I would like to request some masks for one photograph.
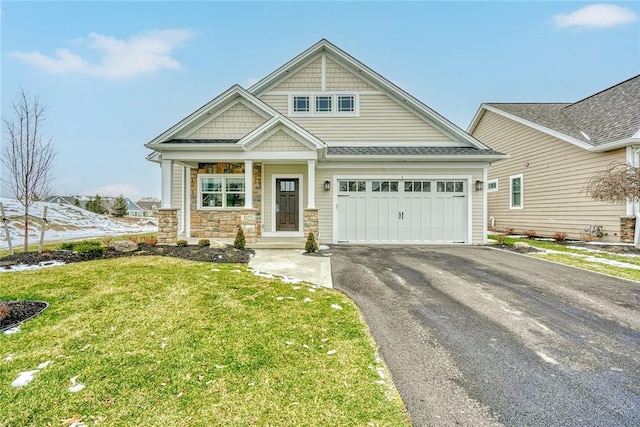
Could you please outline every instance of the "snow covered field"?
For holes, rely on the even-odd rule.
[[[123,220],[117,220],[90,212],[74,206],[53,203],[37,202],[30,207],[29,216],[41,218],[44,206],[47,206],[47,217],[48,225],[45,234],[45,242],[69,240],[98,237],[109,235],[118,235],[151,232],[157,232],[157,226],[154,219],[150,218],[129,221]],[[12,244],[16,247],[23,243],[24,233],[23,218],[19,218],[23,213],[21,205],[14,199],[0,197],[0,203],[4,205],[5,216],[10,219],[8,223]],[[33,219],[30,223],[29,232],[29,244],[35,244],[39,243],[41,221]],[[0,248],[7,248],[8,244],[6,235],[3,227],[0,223]]]

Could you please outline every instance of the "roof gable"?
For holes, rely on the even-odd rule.
[[[412,96],[385,78],[325,39],[318,42],[249,88],[249,92],[258,96],[276,88],[281,89],[280,85],[288,79],[295,77],[298,72],[311,64],[314,66],[325,57],[324,61],[328,61],[330,65],[329,69],[335,69],[338,73],[341,68],[356,77],[356,82],[361,81],[382,92],[389,96],[405,108],[413,112],[447,136],[466,145],[484,149],[489,148]],[[325,86],[320,81],[320,90],[331,90]]]
[[[291,138],[311,150],[317,150],[323,148],[325,144],[319,139],[300,126],[283,116],[279,115],[269,120],[236,143],[246,151],[250,151],[266,141],[278,132],[283,131]],[[282,150],[273,150],[277,152]]]

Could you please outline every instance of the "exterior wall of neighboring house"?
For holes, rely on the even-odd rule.
[[[592,173],[605,169],[613,161],[626,162],[625,148],[603,153],[591,152],[489,111],[485,111],[480,121],[473,132],[473,136],[496,150],[509,154],[510,158],[497,162],[488,168],[488,181],[497,179],[498,190],[488,192],[488,217],[494,216],[497,229],[513,228],[515,232],[521,233],[527,230],[533,230],[540,236],[552,236],[558,232],[567,233],[569,238],[579,239],[587,227],[600,226],[605,235],[602,240],[619,241],[620,217],[626,215],[626,206],[595,201],[586,194],[585,186]],[[510,177],[522,174],[523,189],[521,209],[511,209],[510,204]]]
[[[239,139],[265,122],[267,120],[241,102],[238,102],[201,126],[184,133],[183,137],[193,139],[203,138],[206,139]]]

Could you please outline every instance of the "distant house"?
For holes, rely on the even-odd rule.
[[[140,200],[135,203],[142,209],[143,213],[141,216],[152,217],[156,216],[158,209],[160,209],[161,203],[160,201],[146,201]]]
[[[613,161],[639,166],[640,136],[640,75],[634,77],[574,103],[486,103],[481,105],[468,129],[472,136],[496,150],[507,153],[509,158],[491,165],[488,170],[488,216],[497,228],[512,228],[517,232],[532,230],[542,236],[551,236],[562,231],[572,238],[584,238],[585,234],[600,235],[604,241],[630,241],[634,236],[627,226],[634,223],[626,218],[638,212],[637,204],[616,205],[593,200],[586,194],[585,185],[594,172],[605,170]]]
[[[160,202],[135,202],[126,197],[125,199],[127,210],[127,217],[148,217],[156,215],[154,211],[158,209]],[[95,196],[87,196],[77,195],[67,196],[55,195],[47,198],[43,201],[47,202],[70,205],[86,209],[87,202],[95,200]],[[101,196],[104,206],[110,211],[115,201],[116,197],[111,197]],[[141,203],[146,205],[148,203],[152,206],[158,206],[152,209],[140,205]]]
[[[472,137],[420,101],[324,38],[247,89],[234,85],[145,145],[153,151],[147,158],[161,165],[162,208],[159,212],[159,241],[167,243],[183,237],[233,237],[241,224],[249,243],[264,237],[303,237],[313,232],[322,243],[387,243],[410,244],[443,243],[483,244],[486,238],[484,194],[482,188],[489,162],[505,157]]]
[[[43,202],[55,203],[63,205],[69,205],[81,207],[79,199],[75,196],[67,196],[56,195],[45,198]]]

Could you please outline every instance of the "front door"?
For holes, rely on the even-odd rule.
[[[276,181],[276,231],[299,231],[299,178],[278,178]]]

